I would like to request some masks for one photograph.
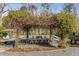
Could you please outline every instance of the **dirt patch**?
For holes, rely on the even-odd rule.
[[[65,48],[10,48],[12,49],[8,49],[7,51],[12,52],[25,52],[38,51],[43,51],[54,50],[63,49]]]

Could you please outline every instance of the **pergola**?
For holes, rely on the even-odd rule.
[[[50,38],[48,39],[51,39],[52,29],[58,26],[59,24],[59,23],[55,18],[55,20],[51,17],[46,17],[48,18],[44,19],[40,17],[38,18],[33,18],[28,20],[24,22],[25,24],[21,27],[26,28],[27,32],[27,39],[29,36],[29,32],[30,28],[34,27],[33,28],[35,27],[38,28],[44,28],[49,29],[49,34]]]

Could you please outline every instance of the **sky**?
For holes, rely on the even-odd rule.
[[[14,9],[18,9],[23,5],[19,3],[14,3],[10,4],[12,3],[8,4],[5,8],[6,9],[10,9],[10,8]],[[63,4],[64,3],[60,4],[62,3],[56,3],[52,4],[51,2],[50,6],[51,4],[51,8],[54,8],[51,10],[56,11],[60,10]],[[38,3],[36,4],[39,9],[41,7],[40,4],[40,2],[38,5]]]
[[[54,4],[50,3],[51,7],[51,11],[54,13],[57,13],[61,11],[64,5],[64,3],[52,3]],[[19,9],[22,5],[21,3],[11,3],[7,5],[4,9],[5,10],[11,9],[15,10]],[[41,10],[41,5],[42,4],[38,3],[36,5],[38,9],[38,12],[42,11]],[[3,14],[3,15],[7,15],[7,12]],[[75,4],[77,7],[78,10],[78,4]],[[76,11],[79,13],[79,10]]]
[[[50,10],[54,13],[60,12],[62,9],[63,4],[59,3],[56,3],[52,4],[51,2],[50,6],[51,4],[51,9],[53,10]],[[19,9],[22,5],[21,3],[11,3],[7,5],[4,9],[5,10],[11,9],[15,10]],[[38,9],[38,11],[41,11],[41,6],[39,2],[39,4],[37,3],[36,5]],[[8,13],[3,14],[6,15]]]

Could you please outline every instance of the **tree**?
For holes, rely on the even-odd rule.
[[[75,4],[66,3],[68,4],[64,4],[63,12],[64,11],[66,13],[72,13],[73,5]]]
[[[51,8],[50,4],[46,3],[42,3],[41,5],[43,8],[43,12],[44,12],[48,14],[50,11],[50,6]]]
[[[4,10],[4,8],[8,5],[4,3],[0,3],[0,21],[1,23],[2,21],[2,14],[3,14],[9,10]],[[0,22],[0,38],[1,37],[3,36],[2,32],[3,33],[2,31],[4,28],[1,24]]]
[[[74,32],[78,31],[79,27],[78,28],[78,23],[79,23],[75,16],[75,15],[68,13],[57,13],[59,14],[55,14],[54,19],[56,17],[60,24],[59,27],[64,33],[64,34],[72,32]]]
[[[13,10],[9,11],[8,15],[3,17],[3,20],[2,25],[7,28],[11,28],[16,29],[16,47],[18,47],[19,35],[19,31],[21,28],[21,31],[23,27],[27,24],[26,21],[28,21],[31,17],[30,18],[31,15],[28,11],[24,10]]]
[[[42,6],[46,12],[47,11],[50,9],[50,5],[47,3],[43,3]]]
[[[35,13],[37,10],[36,4],[30,3],[27,4],[23,4],[23,6],[25,6],[28,11],[30,11],[33,15],[37,14]]]
[[[4,8],[9,4],[1,3],[0,4],[0,20],[2,18],[2,14],[6,12],[7,11],[9,10],[6,10],[5,12]]]
[[[24,6],[23,6],[19,9],[22,10],[26,10],[28,9]]]
[[[77,12],[79,5],[79,4],[69,3],[65,4],[64,5],[63,12],[68,13],[72,13],[76,15],[74,16],[77,16]]]
[[[4,7],[5,9],[6,4],[1,4],[0,2],[0,13],[3,13],[4,11]]]

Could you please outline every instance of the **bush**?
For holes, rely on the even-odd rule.
[[[6,32],[0,32],[0,37],[2,38],[4,35],[6,38],[7,34]]]
[[[59,22],[59,25],[57,26],[58,29],[57,32],[55,32],[55,35],[57,35],[61,37],[62,40],[61,40],[62,46],[65,46],[66,47],[66,46],[69,46],[70,39],[69,39],[69,33],[72,33],[72,32],[78,32],[79,31],[79,25],[78,26],[79,22],[75,16],[76,16],[70,13],[58,13],[58,14],[55,14],[53,16],[54,19],[56,19]],[[58,31],[59,29],[60,31]],[[56,31],[56,30],[55,31]]]
[[[62,47],[66,47],[64,48],[69,47],[70,43],[69,34],[68,36],[67,34],[63,36],[62,40],[61,44],[62,42]]]

